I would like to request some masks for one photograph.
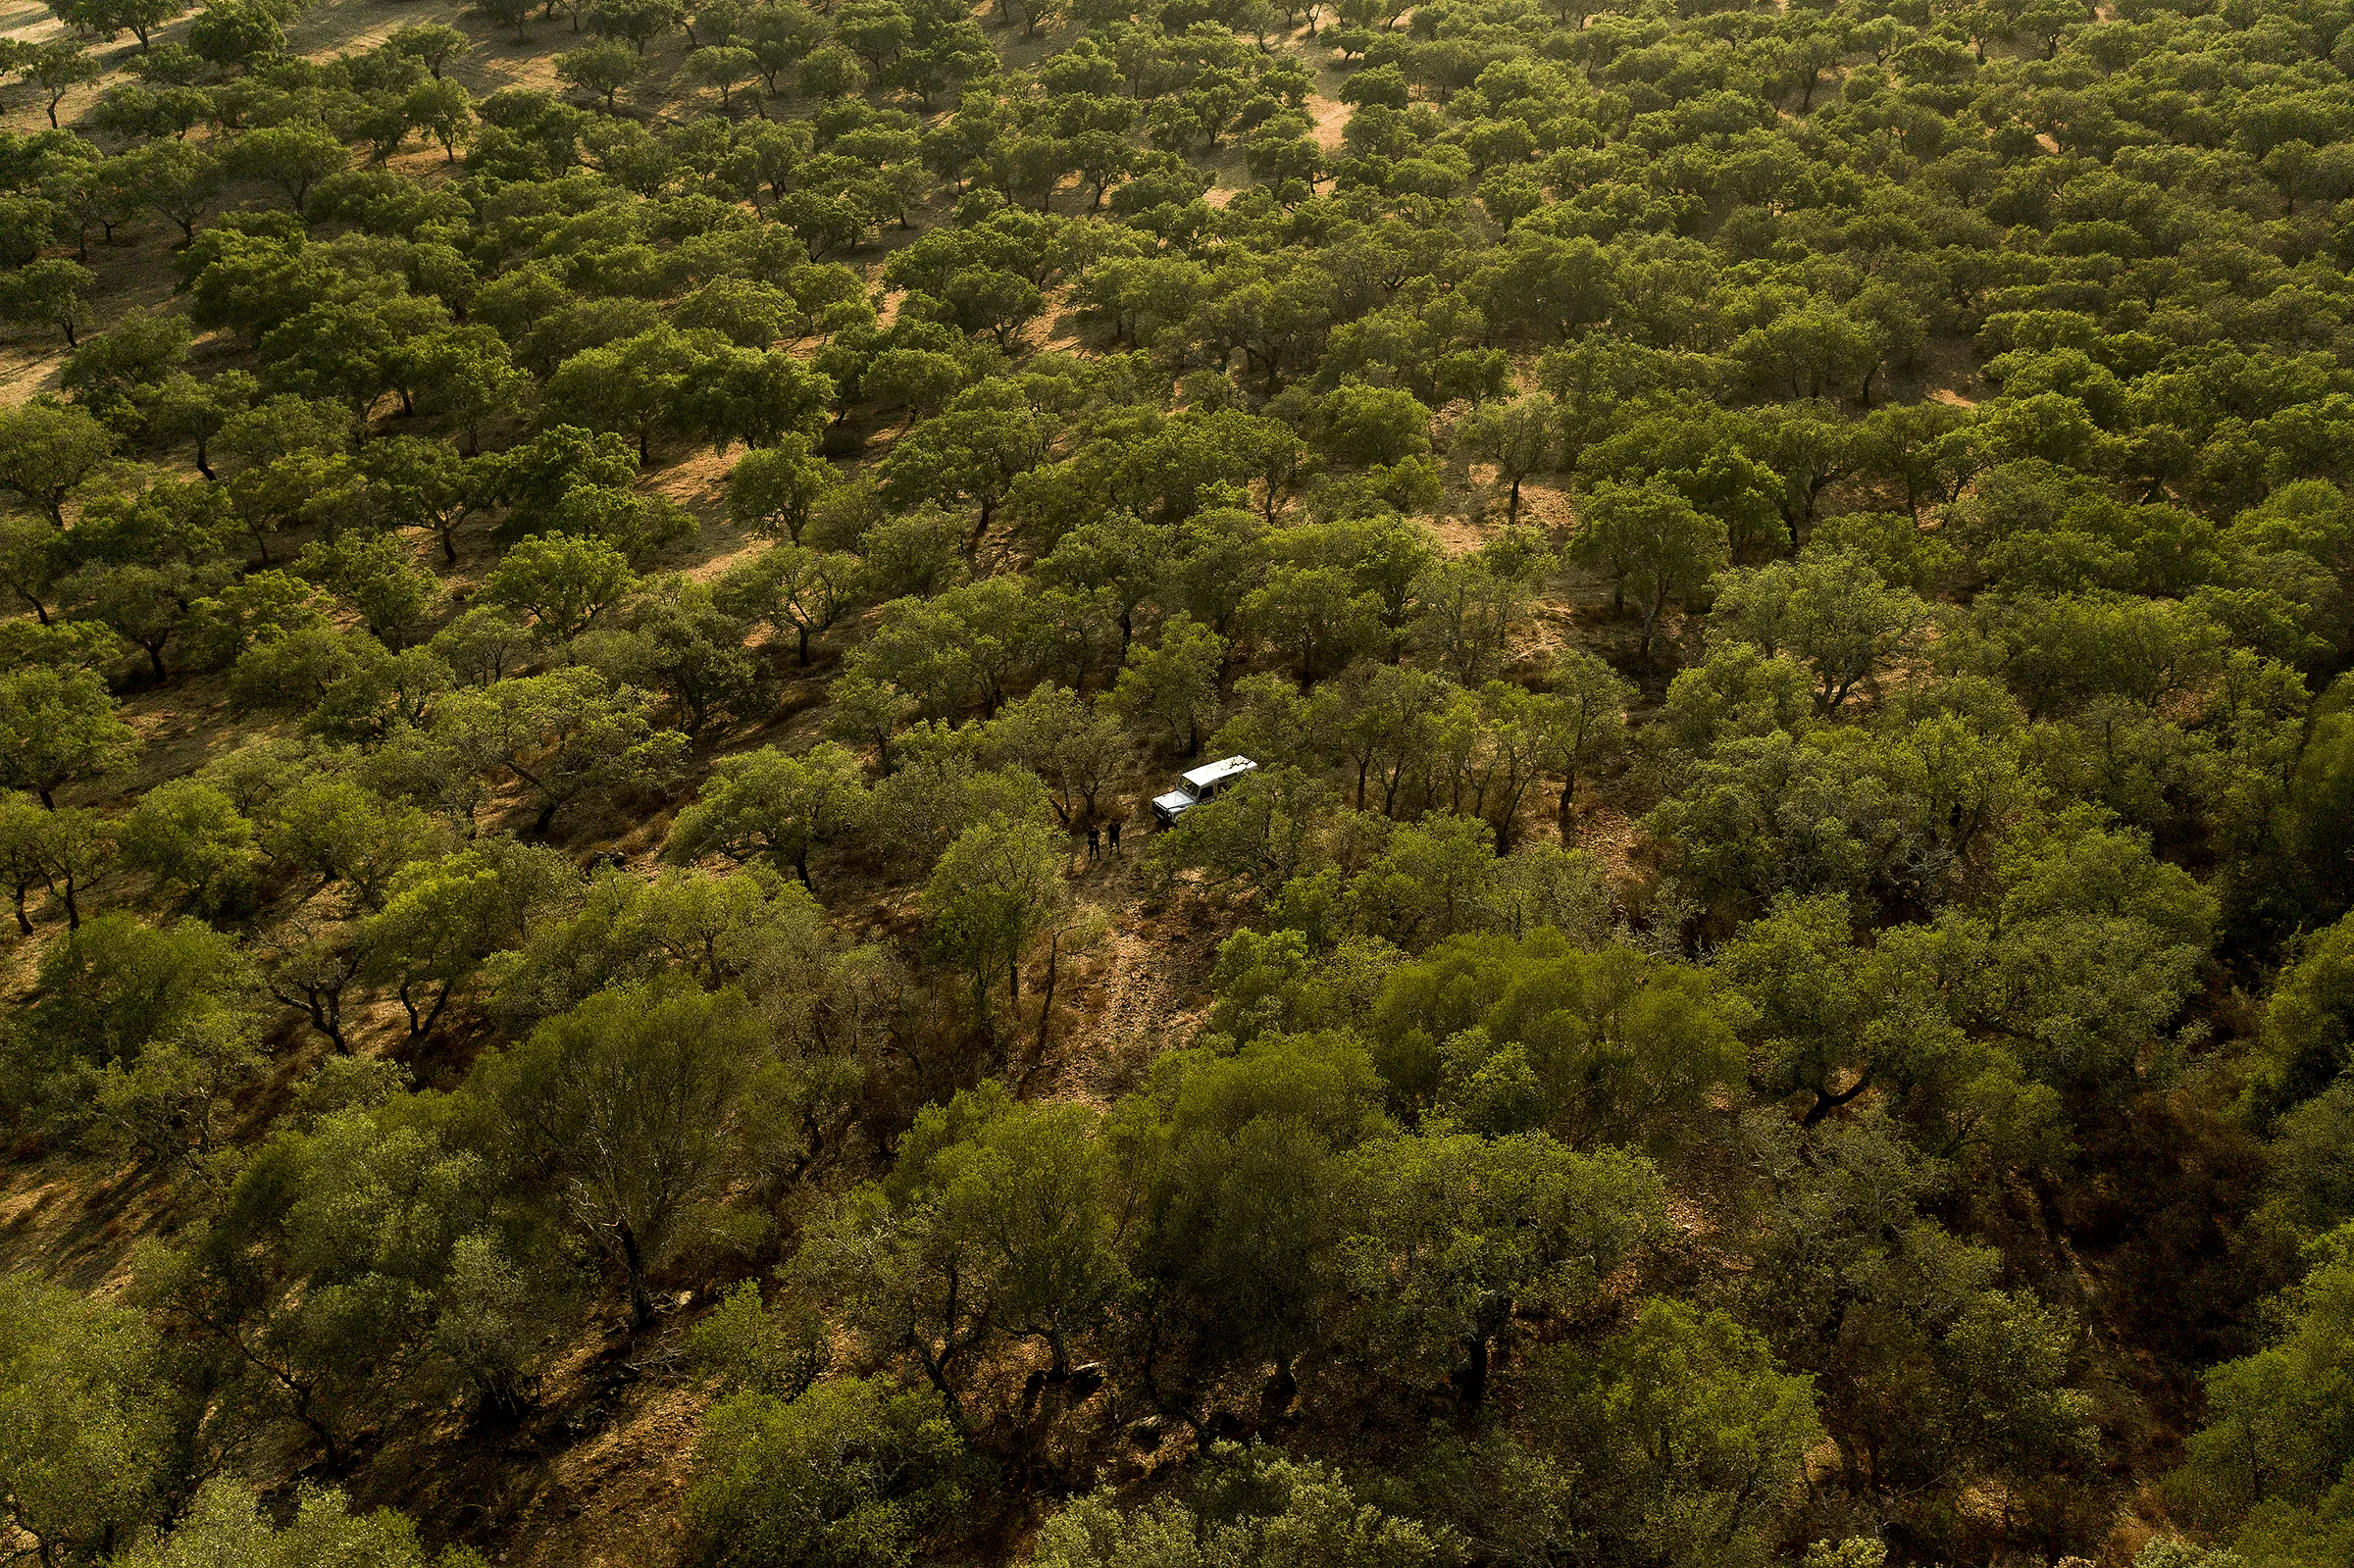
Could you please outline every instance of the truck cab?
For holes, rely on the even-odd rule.
[[[1185,811],[1219,794],[1234,781],[1257,769],[1258,763],[1237,754],[1180,774],[1177,788],[1154,798],[1151,803],[1152,814],[1162,827],[1172,826]]]

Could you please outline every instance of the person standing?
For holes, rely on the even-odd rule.
[[[1116,855],[1119,846],[1122,823],[1120,819],[1115,817],[1108,823],[1108,838],[1110,851]]]
[[[1091,824],[1086,829],[1087,852],[1087,859],[1092,862],[1100,859],[1100,833],[1097,825]]]

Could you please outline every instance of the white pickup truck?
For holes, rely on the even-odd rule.
[[[1154,816],[1162,827],[1173,826],[1179,816],[1199,803],[1213,798],[1235,780],[1257,769],[1258,763],[1237,754],[1180,774],[1178,788],[1153,798],[1151,805]]]

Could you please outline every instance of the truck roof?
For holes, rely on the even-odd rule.
[[[1180,779],[1197,790],[1221,783],[1238,775],[1255,770],[1258,765],[1247,756],[1235,755],[1209,763],[1182,774]]]

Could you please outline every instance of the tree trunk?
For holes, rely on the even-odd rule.
[[[1476,1413],[1482,1407],[1487,1390],[1492,1359],[1488,1336],[1474,1335],[1468,1339],[1466,1361],[1454,1378],[1461,1403],[1467,1413]]]
[[[324,1006],[317,991],[313,991],[308,1007],[313,1024],[331,1041],[337,1055],[350,1055],[350,1047],[340,1027],[339,1013],[340,991],[329,993]]]
[[[412,983],[403,983],[397,993],[410,1022],[409,1040],[413,1043],[423,1039],[436,1023],[454,987],[454,981],[441,986],[431,1006],[421,1017],[411,995]]]
[[[1034,1054],[1043,1061],[1049,1037],[1051,1013],[1058,976],[1059,936],[1058,932],[1050,938],[1049,959],[1046,977]],[[1057,1371],[1063,1365],[1061,1348],[1058,1342],[1055,1347]]]
[[[625,1222],[616,1227],[627,1272],[631,1300],[633,1333],[642,1332],[651,1326],[654,1320],[653,1302],[646,1283],[644,1261],[634,1232]]]
[[[299,986],[300,999],[289,995],[273,986],[270,991],[281,1003],[302,1011],[313,1029],[330,1040],[338,1055],[350,1055],[348,1043],[340,1028],[339,1015],[340,990],[314,986]]]
[[[1803,1117],[1802,1126],[1810,1129],[1817,1125],[1832,1112],[1852,1102],[1868,1087],[1872,1078],[1872,1066],[1868,1063],[1848,1087],[1835,1093],[1828,1092],[1820,1084],[1812,1086],[1816,1100]]]

